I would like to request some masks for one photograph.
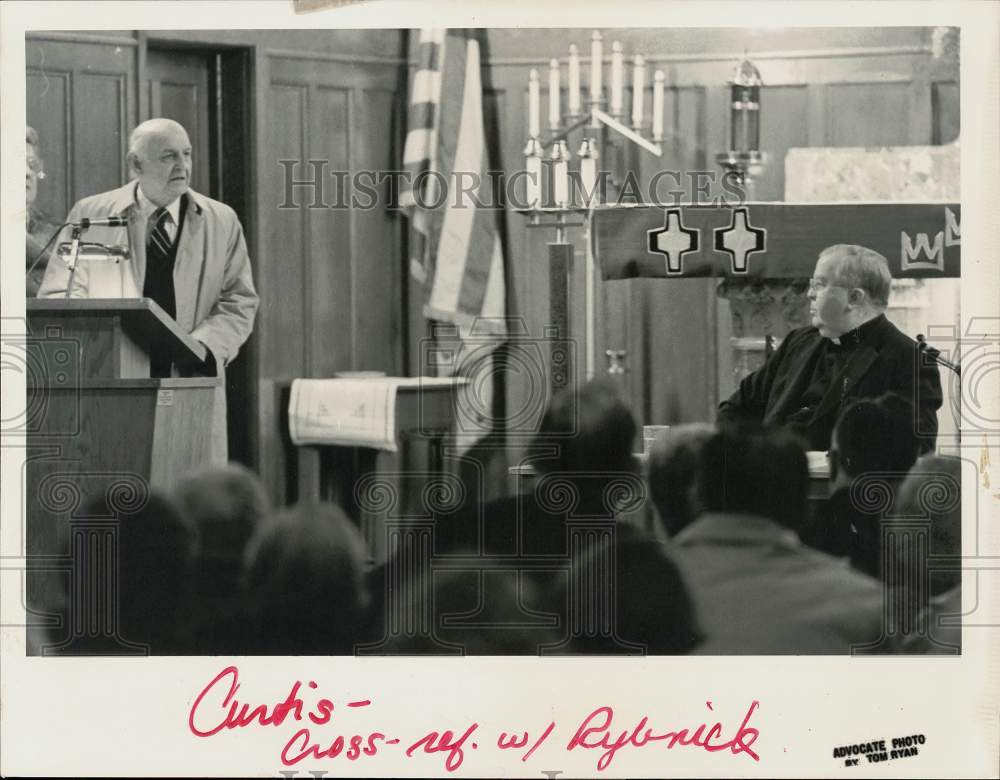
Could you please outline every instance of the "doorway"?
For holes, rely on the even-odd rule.
[[[165,117],[177,121],[187,129],[192,145],[193,166],[191,187],[198,192],[225,203],[234,209],[243,226],[252,262],[255,255],[251,187],[250,131],[251,51],[240,47],[209,48],[168,45],[150,41],[147,46],[144,71],[141,76],[140,118]],[[226,370],[229,457],[252,468],[256,467],[257,419],[255,340],[253,334]]]

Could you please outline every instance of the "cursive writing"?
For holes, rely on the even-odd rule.
[[[280,752],[281,764],[294,767],[307,759],[353,761],[378,755],[390,747],[407,745],[395,736],[386,736],[387,729],[353,729],[351,733],[320,734],[318,727],[339,725],[335,711],[346,717],[352,710],[371,708],[373,699],[363,698],[336,705],[332,699],[319,696],[316,681],[295,680],[282,699],[266,703],[255,703],[241,700],[239,668],[228,665],[212,678],[195,697],[188,713],[188,728],[196,738],[209,738],[227,730],[254,728],[271,728],[293,723],[294,731]],[[750,724],[760,702],[753,700],[738,727],[728,730],[720,721],[700,723],[693,727],[665,729],[650,725],[650,716],[644,715],[633,725],[630,720],[625,728],[611,706],[599,706],[586,716],[565,745],[565,751],[598,751],[597,771],[607,770],[619,751],[660,744],[671,750],[677,746],[698,748],[710,753],[727,752],[734,756],[745,755],[758,762],[760,758],[753,748],[760,731]],[[480,727],[477,721],[463,729],[429,730],[405,749],[406,758],[413,758],[418,754],[442,756],[447,772],[453,772],[462,766],[469,750],[477,750],[480,746],[472,738]],[[521,762],[527,762],[555,731],[557,722],[553,719],[542,731],[513,730],[500,732],[494,744],[501,751],[518,750]],[[712,702],[705,704],[712,711]]]
[[[412,757],[413,752],[422,747],[425,753],[448,752],[445,764],[447,771],[453,771],[460,767],[464,759],[463,746],[466,740],[478,727],[478,723],[474,723],[456,740],[452,730],[447,730],[439,734],[437,731],[432,731],[412,744],[406,751],[407,757]],[[474,741],[471,745],[473,749],[479,747]]]
[[[734,736],[724,742],[718,742],[723,733],[723,725],[717,721],[710,727],[704,722],[692,731],[686,728],[659,733],[647,726],[649,716],[643,716],[631,731],[623,729],[616,737],[612,736],[613,709],[608,706],[599,707],[587,716],[567,745],[567,752],[577,748],[604,750],[597,763],[598,770],[603,771],[611,762],[618,751],[627,747],[641,748],[650,743],[665,741],[668,749],[678,745],[699,747],[710,752],[729,750],[735,755],[744,753],[759,762],[759,756],[751,748],[759,735],[759,730],[748,725],[752,714],[760,704],[754,699]]]

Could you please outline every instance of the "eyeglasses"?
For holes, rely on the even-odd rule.
[[[847,289],[845,285],[834,283],[820,277],[813,277],[808,280],[808,286],[810,291],[818,291],[830,287],[841,287]]]
[[[45,179],[45,174],[43,170],[42,162],[36,158],[34,159],[28,160],[27,164],[28,170],[40,180]]]

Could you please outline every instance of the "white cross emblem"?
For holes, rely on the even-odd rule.
[[[680,209],[666,209],[664,227],[647,230],[648,248],[649,253],[659,253],[664,255],[666,259],[665,269],[668,276],[679,275],[683,273],[682,258],[685,253],[699,251],[698,230],[688,229],[683,226]]]
[[[726,228],[718,228],[714,230],[714,248],[718,251],[726,252],[730,255],[733,274],[746,274],[748,270],[748,256],[755,252],[764,251],[766,243],[766,230],[752,227],[749,222],[748,208],[735,208],[732,214],[731,224]]]

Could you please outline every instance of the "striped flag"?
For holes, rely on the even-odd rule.
[[[492,407],[492,380],[484,379],[484,372],[493,373],[483,355],[502,342],[506,334],[506,297],[504,259],[501,242],[502,207],[478,208],[470,190],[473,175],[479,176],[478,202],[492,205],[492,189],[487,172],[490,168],[482,101],[481,54],[476,30],[420,30],[416,73],[413,77],[403,163],[407,175],[400,192],[400,203],[410,218],[410,266],[412,275],[424,284],[426,295],[424,313],[427,318],[455,326],[462,344],[459,355],[439,365],[439,373],[469,376],[477,398],[466,398],[468,408],[479,408],[487,417]]]

